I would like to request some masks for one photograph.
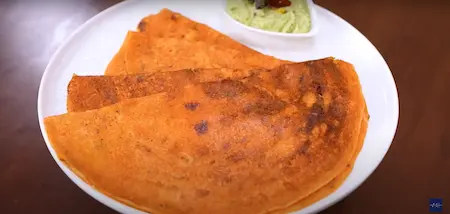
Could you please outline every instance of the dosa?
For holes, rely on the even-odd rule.
[[[129,31],[119,52],[115,55],[105,71],[105,75],[118,75],[138,73],[152,73],[162,71],[170,71],[194,68],[222,68],[241,69],[264,68],[270,69],[285,63],[289,63],[288,61],[280,60],[270,56],[262,54],[203,24],[194,21],[180,14],[163,8],[158,14],[148,16],[141,20],[138,28],[140,32]]]
[[[186,117],[179,107],[183,105],[188,114],[196,111],[197,107],[202,106],[200,102],[186,102],[190,99],[201,99],[215,107],[208,110],[213,112],[197,112],[202,115],[214,118],[221,128],[221,122],[228,123],[222,128],[231,127],[240,127],[229,131],[237,133],[219,132],[214,134],[245,137],[260,142],[258,138],[271,139],[275,137],[282,142],[270,146],[270,155],[266,152],[264,157],[278,157],[279,162],[285,163],[281,157],[285,157],[294,155],[305,157],[301,165],[283,165],[278,173],[285,176],[302,172],[309,173],[320,171],[320,167],[298,167],[304,164],[316,164],[321,161],[335,160],[333,170],[323,170],[324,175],[303,177],[314,180],[311,184],[293,184],[290,177],[288,184],[283,183],[283,190],[288,192],[292,191],[297,192],[289,199],[287,192],[280,195],[283,199],[277,200],[278,195],[269,195],[264,192],[248,201],[243,198],[234,204],[234,200],[230,199],[227,204],[216,205],[210,200],[207,205],[202,203],[180,208],[180,204],[168,202],[162,203],[162,208],[155,208],[150,202],[131,200],[135,198],[126,194],[118,197],[118,192],[112,193],[90,179],[88,175],[77,167],[91,167],[81,165],[71,167],[76,171],[87,181],[103,192],[110,192],[111,196],[126,203],[134,205],[144,210],[169,213],[174,212],[193,212],[197,213],[206,212],[247,212],[256,213],[286,209],[293,207],[325,185],[330,183],[339,173],[344,172],[360,146],[360,139],[361,133],[365,133],[364,125],[367,114],[357,76],[348,63],[332,59],[281,66],[267,74],[260,75],[253,75],[239,82],[233,81],[214,83],[204,83],[174,91],[122,102],[97,110],[80,113],[72,113],[62,116],[50,117],[46,122],[49,136],[55,148],[59,145],[71,147],[71,141],[95,137],[90,129],[101,124],[108,124],[115,125],[123,130],[136,130],[136,122],[131,121],[131,129],[127,121],[117,121],[117,118],[129,118],[138,113],[140,118],[151,118],[149,114],[154,111],[160,112],[154,121],[172,121],[158,116],[165,111],[180,112],[182,120],[190,120],[191,117]],[[251,126],[258,135],[244,136],[237,134],[245,126],[239,126],[241,118],[247,126],[249,121],[253,122],[260,121]],[[237,139],[231,140],[226,137],[219,137],[214,141],[207,141],[232,146],[240,145]],[[70,152],[76,152],[77,148],[63,149],[58,154],[70,167],[72,161],[76,162],[81,160],[67,160],[71,157],[62,157]],[[155,146],[152,133],[166,133],[160,129],[150,132],[150,136],[146,136],[144,142],[150,150]],[[82,136],[61,134],[76,128],[80,128]],[[205,131],[205,122],[193,124],[199,128],[200,132]],[[274,181],[260,179],[255,185],[259,182],[269,182],[269,187]],[[171,128],[170,124],[165,127],[160,124],[152,128]],[[84,130],[78,123],[82,123],[85,127],[89,127],[88,131]],[[141,142],[129,138],[125,142]],[[340,153],[338,148],[345,147],[345,152]],[[113,143],[106,143],[110,147],[119,146]],[[333,157],[336,151],[340,154],[340,158]],[[182,132],[177,137],[190,136]],[[203,193],[210,195],[211,190],[206,189]],[[246,165],[245,169],[251,170],[257,166],[250,167]],[[178,103],[178,109],[171,109],[176,103]],[[182,127],[182,124],[173,124],[173,127]],[[235,108],[227,105],[236,102]],[[236,92],[241,86],[246,90]],[[237,151],[247,151],[239,146]],[[101,156],[91,155],[94,160]],[[73,120],[75,124],[64,125]],[[253,147],[250,151],[261,151]],[[193,156],[189,151],[188,160]],[[116,185],[114,188],[125,191]],[[177,116],[170,113],[167,117]],[[238,183],[246,179],[237,179]],[[158,142],[167,141],[159,138]],[[137,137],[134,133],[130,138]],[[272,189],[267,191],[275,194]],[[108,182],[102,177],[101,181]],[[83,152],[97,152],[88,150]],[[155,193],[142,193],[144,198],[145,194]],[[99,138],[103,134],[98,133]],[[131,179],[137,179],[134,175]],[[100,162],[107,160],[96,160]],[[150,105],[144,107],[140,105]],[[95,141],[87,140],[91,143]],[[259,132],[255,130],[264,130]]]

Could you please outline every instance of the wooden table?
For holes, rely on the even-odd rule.
[[[347,198],[322,213],[328,214],[335,213],[357,214],[377,213],[428,213],[428,201],[430,197],[444,198],[444,213],[450,213],[450,190],[450,76],[450,1],[350,1],[316,0],[317,3],[331,10],[347,20],[368,37],[386,59],[395,77],[400,97],[400,118],[399,127],[393,144],[381,165],[365,183]],[[20,0],[0,1],[0,213],[93,213],[98,214],[114,212],[87,195],[66,177],[49,154],[39,129],[36,109],[37,93],[41,77],[51,55],[66,37],[85,21],[104,9],[118,2],[118,0],[40,1]]]

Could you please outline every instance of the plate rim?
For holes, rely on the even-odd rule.
[[[90,185],[77,175],[59,159],[52,145],[50,144],[43,120],[43,86],[47,81],[50,71],[55,65],[59,57],[66,48],[74,41],[76,37],[91,25],[98,20],[129,4],[134,4],[140,0],[129,0],[120,2],[109,7],[90,18],[76,29],[71,35],[66,38],[53,54],[48,63],[42,76],[39,86],[37,104],[37,110],[40,130],[46,145],[52,157],[60,168],[68,178],[87,194],[104,205],[114,210],[121,212],[127,212],[131,211],[135,213],[146,213],[142,211],[121,202],[113,198],[106,195]],[[362,185],[373,173],[379,166],[384,159],[392,144],[398,129],[399,117],[399,99],[397,85],[388,64],[380,52],[368,38],[346,20],[329,10],[319,5],[315,4],[316,10],[328,13],[332,16],[342,21],[349,27],[361,36],[377,52],[377,56],[384,62],[383,66],[389,73],[389,84],[392,85],[392,93],[395,93],[394,99],[392,105],[392,110],[395,116],[395,124],[392,124],[395,129],[389,131],[389,145],[380,158],[369,171],[367,175],[363,177],[362,181],[345,190],[342,194],[338,196],[336,200],[332,200],[328,202],[322,202],[321,206],[311,211],[313,213],[317,213],[326,209],[344,199]],[[328,197],[327,196],[304,208],[310,207]]]
[[[131,210],[135,213],[141,213],[146,213],[133,207],[129,206],[106,195],[90,185],[73,172],[68,166],[64,165],[62,161],[58,157],[53,147],[50,143],[47,133],[45,129],[44,118],[42,109],[43,103],[42,99],[43,89],[43,84],[47,81],[51,68],[54,67],[58,58],[67,47],[73,42],[75,38],[93,23],[102,18],[128,4],[131,4],[139,0],[129,0],[125,1],[119,2],[101,11],[87,20],[75,29],[61,44],[52,55],[45,69],[40,82],[38,91],[37,108],[38,117],[40,130],[45,142],[47,149],[56,163],[66,176],[79,188],[92,198],[104,205],[116,211],[123,213]]]

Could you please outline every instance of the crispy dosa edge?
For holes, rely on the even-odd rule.
[[[139,32],[151,36],[168,37],[183,38],[187,37],[192,40],[201,40],[211,44],[218,44],[222,47],[231,48],[242,51],[248,51],[248,47],[234,40],[230,37],[224,34],[223,34],[207,25],[195,21],[186,17],[179,13],[166,8],[163,8],[159,13],[150,15],[141,20],[137,28]]]
[[[352,160],[348,164],[346,169],[338,175],[331,181],[320,189],[313,193],[309,196],[286,208],[274,211],[274,213],[282,213],[289,212],[301,209],[321,199],[335,191],[345,180],[351,171],[364,142],[367,126],[368,116],[368,112],[362,92],[360,91],[361,95],[364,105],[364,110],[361,127],[360,136],[359,135],[360,141],[356,149]],[[318,60],[311,60],[304,63],[312,63],[311,65],[314,67],[323,63],[326,68],[326,64],[334,63],[339,71],[339,73],[345,76],[344,81],[350,80],[350,84],[359,84],[359,80],[353,66],[349,63],[339,60],[335,59],[332,57],[322,59]],[[288,73],[281,73],[281,76],[286,75],[296,78],[297,76],[292,76],[292,73],[286,72]],[[272,88],[274,85],[266,85],[267,88]],[[355,89],[354,92],[358,93],[359,89]],[[261,84],[261,82],[252,82],[257,84]],[[284,67],[290,67],[290,65],[284,65]],[[282,98],[285,92],[281,94]],[[303,74],[301,78],[303,81]],[[295,92],[291,91],[291,93],[297,93]],[[279,67],[282,68],[283,66]]]
[[[343,163],[345,165],[348,163]],[[334,177],[334,176],[333,175],[333,177]],[[320,186],[321,186],[321,185],[320,184]]]
[[[352,133],[354,134],[358,133],[358,140],[355,146],[350,159],[346,167],[341,170],[340,173],[336,174],[335,178],[331,180],[326,184],[323,185],[321,189],[318,189],[310,195],[290,205],[285,208],[281,208],[277,210],[271,210],[277,213],[285,213],[295,211],[303,208],[319,200],[335,191],[345,180],[345,179],[350,173],[357,156],[362,148],[367,129],[368,112],[366,104],[359,81],[359,77],[355,71],[353,65],[344,61],[335,59],[332,56],[318,61],[332,61],[336,65],[339,72],[343,77],[344,81],[348,83],[351,87],[350,93],[352,94],[353,99],[350,99],[353,104],[361,105],[361,108],[355,108],[355,110],[362,109],[358,114],[361,122],[353,121],[359,123],[357,131]],[[311,63],[318,60],[312,60]],[[331,189],[327,189],[327,187],[331,187]],[[335,185],[340,185],[338,186],[332,187]]]
[[[159,72],[151,74],[136,74],[112,76],[73,76],[68,86],[67,108],[68,112],[80,112],[88,110],[96,109],[128,99],[146,96],[158,93],[171,91],[189,84],[194,84],[198,83],[220,81],[226,79],[231,79],[233,80],[245,78],[253,74],[254,70],[240,70],[224,68],[218,69],[187,69],[170,72]]]
[[[326,197],[334,192],[341,186],[352,171],[355,162],[363,146],[368,126],[368,112],[366,106],[365,111],[366,115],[361,122],[361,128],[359,136],[358,145],[356,150],[353,156],[351,161],[344,170],[344,171],[339,174],[327,184],[310,195],[290,206],[286,208],[278,210],[271,212],[271,214],[278,214],[295,212],[315,203],[316,202]]]
[[[228,67],[236,69],[244,69],[261,67],[264,68],[272,68],[284,63],[290,63],[292,62],[277,59],[271,56],[264,55],[242,44],[204,24],[196,22],[180,14],[163,8],[158,14],[148,16],[142,19],[138,27],[140,32],[129,31],[126,39],[120,50],[113,59],[107,69],[104,75],[119,75],[137,73],[144,73],[193,68],[217,68]],[[185,58],[187,54],[193,56]]]
[[[265,68],[272,68],[290,62],[277,59],[271,56],[265,55],[248,48],[240,50],[234,49],[222,44],[210,43],[206,41],[191,39],[187,35],[183,38],[163,37],[153,37],[140,33],[131,33],[130,43],[129,41],[126,56],[126,70],[128,74],[137,73],[151,73],[163,71],[171,71],[192,68],[223,68],[242,69]],[[118,73],[113,75],[120,75]]]

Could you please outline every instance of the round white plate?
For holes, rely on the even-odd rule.
[[[122,213],[142,213],[137,210],[122,204],[100,193],[92,188],[73,173],[58,159],[48,139],[43,122],[44,117],[66,113],[66,106],[67,86],[73,74],[82,75],[102,75],[110,60],[119,49],[128,30],[134,30],[142,17],[155,13],[165,7],[210,26],[239,40],[239,33],[236,25],[232,29],[224,23],[225,17],[220,1],[204,1],[200,3],[181,1],[162,1],[132,0],[125,1],[110,8],[99,14],[80,27],[57,51],[52,58],[42,78],[38,98],[38,113],[41,130],[49,151],[57,163],[69,178],[88,194],[104,204]],[[301,48],[295,48],[284,50],[278,50],[261,47],[254,47],[257,51],[284,59],[295,61],[302,61],[316,59],[331,56],[347,61],[353,64],[360,78],[370,115],[369,127],[363,148],[358,157],[354,169],[350,175],[339,189],[327,197],[298,212],[299,214],[314,213],[323,210],[346,196],[357,188],[376,168],[382,160],[390,146],[396,130],[398,119],[398,98],[395,83],[391,73],[385,61],[373,45],[357,30],[341,18],[323,8],[316,6],[317,19],[320,30],[314,39],[299,42]]]

